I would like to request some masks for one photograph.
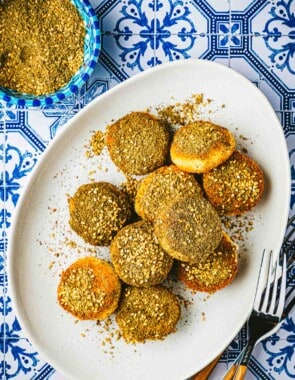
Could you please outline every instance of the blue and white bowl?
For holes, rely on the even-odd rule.
[[[0,86],[0,99],[10,104],[15,104],[20,106],[37,107],[47,105],[51,105],[68,97],[77,92],[85,83],[89,78],[95,67],[99,56],[101,45],[100,29],[97,17],[93,8],[88,0],[70,0],[76,7],[81,16],[84,21],[86,32],[84,46],[84,56],[82,65],[74,76],[70,80],[68,83],[58,90],[56,92],[40,96],[36,96],[19,92],[9,89]]]

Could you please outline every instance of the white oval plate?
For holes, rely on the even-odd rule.
[[[290,181],[288,153],[282,128],[271,106],[263,95],[253,84],[236,72],[216,63],[199,60],[185,60],[162,65],[146,71],[124,82],[93,101],[64,126],[40,159],[20,200],[16,214],[10,239],[8,262],[9,283],[16,313],[28,338],[49,363],[68,378],[77,379],[157,379],[162,380],[185,379],[206,365],[230,343],[244,323],[251,309],[262,251],[265,247],[279,251],[284,234],[289,209]],[[111,338],[111,342],[105,341],[110,333],[104,333],[102,328],[92,321],[77,322],[57,305],[56,292],[60,271],[79,257],[87,255],[92,248],[83,242],[68,226],[67,196],[73,194],[78,186],[93,179],[110,181],[117,185],[125,180],[110,161],[106,149],[100,157],[85,158],[85,148],[94,130],[104,130],[106,125],[129,112],[185,100],[193,94],[201,94],[213,100],[202,112],[201,117],[220,124],[228,128],[236,135],[239,146],[246,148],[251,156],[259,162],[266,174],[266,190],[263,200],[251,215],[254,220],[254,230],[246,234],[245,240],[241,245],[241,255],[240,272],[233,284],[209,297],[201,293],[193,295],[180,285],[173,290],[191,301],[191,305],[183,308],[177,332],[160,341],[149,341],[144,344],[128,345],[121,339]],[[98,249],[98,256],[107,257],[107,249]],[[117,327],[114,321],[109,329],[113,330]]]

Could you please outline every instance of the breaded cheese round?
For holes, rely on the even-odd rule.
[[[73,230],[87,242],[93,245],[105,246],[109,244],[114,235],[120,230],[129,218],[131,214],[131,208],[126,194],[115,186],[106,182],[95,182],[87,184],[81,185],[75,193],[69,200],[69,210],[70,216],[69,223]]]
[[[182,171],[174,165],[164,166],[147,175],[140,183],[135,199],[135,210],[141,218],[151,221],[155,221],[159,207],[178,196],[183,194],[202,195],[202,191],[201,188],[193,175]]]
[[[130,285],[144,287],[156,285],[163,281],[167,276],[173,264],[173,258],[162,249],[154,232],[154,227],[152,223],[147,221],[140,221],[128,225],[121,229],[111,242],[110,251],[112,262],[117,273],[124,282]]]
[[[238,247],[224,231],[221,242],[217,248],[207,256],[196,263],[186,263],[182,262],[178,263],[178,274],[179,280],[183,282],[190,289],[197,291],[212,293],[223,288],[231,283],[237,275],[238,269]]]
[[[235,139],[229,130],[221,126],[212,123],[208,121],[197,121],[180,128],[176,131],[170,149],[171,158],[174,164],[184,171],[192,173],[204,173],[218,166],[228,159],[235,150]]]
[[[203,187],[207,197],[210,202],[220,214],[229,215],[240,215],[250,210],[258,204],[262,197],[264,190],[264,174],[258,163],[240,151],[235,151],[231,157],[223,164],[209,172],[203,175]]]
[[[147,340],[159,340],[164,338],[169,334],[175,332],[177,323],[180,317],[180,306],[177,298],[166,288],[162,286],[140,288],[128,286],[123,293],[122,300],[116,315],[116,320],[122,333],[124,339],[129,343],[143,342]]]
[[[125,174],[136,175],[143,175],[151,172],[164,164],[169,153],[169,132],[166,124],[152,115],[144,112],[131,112],[114,123],[108,126],[106,132],[106,144],[108,148],[110,156],[115,165],[122,170]]]
[[[80,320],[103,320],[112,314],[117,308],[121,291],[121,286],[119,278],[109,263],[94,257],[86,257],[79,259],[62,272],[57,292],[58,296],[58,301],[61,307]]]
[[[221,221],[219,215],[207,200],[200,196],[188,196],[176,198],[160,209],[155,222],[155,232],[163,249],[173,257],[181,261],[198,261],[207,255],[219,245],[222,237],[222,230]]]

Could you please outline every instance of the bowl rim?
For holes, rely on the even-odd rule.
[[[91,44],[92,48],[90,58],[86,64],[86,67],[84,61],[77,71],[64,86],[53,92],[48,94],[37,96],[30,94],[19,93],[19,97],[17,91],[0,86],[0,101],[3,101],[9,105],[15,105],[25,107],[31,107],[50,106],[67,98],[77,92],[87,81],[91,75],[97,63],[101,47],[101,33],[97,16],[94,9],[89,0],[69,0],[76,8],[85,24],[86,37],[89,33],[93,41]],[[85,12],[90,22],[86,25],[84,17],[82,15],[82,8]],[[85,41],[84,43],[84,50],[85,48]]]

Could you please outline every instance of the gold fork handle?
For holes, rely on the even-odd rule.
[[[209,376],[215,367],[219,360],[222,355],[219,355],[210,363],[204,368],[196,374],[193,376],[192,380],[207,380]]]
[[[236,365],[232,365],[232,366],[223,378],[222,380],[231,380],[233,379],[236,372],[237,365],[236,367]]]
[[[245,376],[247,370],[247,366],[243,365],[240,365],[237,369],[237,365],[233,365],[223,378],[223,380],[242,380],[246,377]]]
[[[237,370],[235,378],[235,380],[242,380],[246,377],[245,376],[247,370],[247,366],[243,365],[240,365]]]

